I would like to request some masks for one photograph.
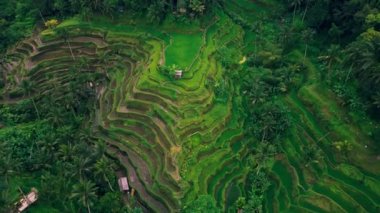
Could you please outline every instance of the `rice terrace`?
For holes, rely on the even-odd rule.
[[[216,213],[307,212],[380,212],[380,2],[375,0],[134,0],[0,0],[0,213],[17,212],[44,213],[75,212],[123,213],[152,212]]]

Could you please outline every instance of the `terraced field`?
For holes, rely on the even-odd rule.
[[[248,195],[245,184],[251,166],[247,158],[251,151],[243,130],[244,112],[238,86],[223,78],[225,71],[217,57],[217,48],[223,46],[242,49],[241,58],[255,35],[233,22],[230,16],[219,10],[206,26],[200,26],[192,32],[175,32],[157,28],[147,33],[144,26],[113,26],[105,21],[82,22],[74,18],[61,23],[58,27],[67,29],[71,35],[64,40],[51,30],[46,30],[18,44],[8,52],[7,62],[0,64],[2,79],[5,85],[1,92],[0,103],[13,103],[26,98],[18,87],[25,78],[31,80],[37,89],[29,95],[36,99],[49,95],[49,90],[67,92],[71,82],[79,77],[78,73],[97,72],[107,76],[107,85],[90,85],[96,88],[98,103],[88,123],[96,137],[106,142],[108,155],[122,167],[145,210],[156,212],[179,212],[182,207],[204,193],[212,195],[220,208],[226,211],[235,204],[238,197]],[[289,108],[292,125],[280,144],[281,154],[276,155],[274,164],[269,169],[271,184],[265,200],[265,211],[270,212],[380,212],[380,170],[379,157],[375,151],[376,144],[366,133],[380,126],[362,126],[367,120],[350,115],[338,103],[338,98],[321,83],[319,67],[308,57],[305,62],[306,69],[302,86],[279,98],[281,103]],[[158,72],[158,65],[177,64],[184,70],[184,77],[175,81]],[[252,11],[268,10],[269,4],[244,7],[248,1],[230,2],[231,8],[248,17]],[[334,141],[351,141],[356,152],[349,152],[348,157],[334,149]],[[209,84],[210,81],[225,85],[227,95],[219,98]],[[319,152],[322,158],[306,157],[311,148]],[[294,60],[301,60],[302,55],[297,50],[293,54]],[[73,72],[73,63],[77,68]]]
[[[231,109],[239,109],[238,101],[231,97],[224,103],[217,100],[212,92],[205,87],[206,78],[212,78],[218,80],[223,72],[213,56],[216,49],[215,41],[234,42],[228,36],[228,28],[224,34],[216,33],[216,25],[223,24],[221,17],[213,21],[203,32],[203,42],[198,53],[191,66],[187,67],[182,79],[175,81],[166,79],[158,73],[156,68],[163,56],[156,53],[162,53],[162,41],[150,38],[144,45],[140,45],[141,51],[139,63],[132,62],[133,66],[130,70],[124,70],[117,71],[111,81],[110,86],[102,95],[98,121],[100,125],[98,135],[109,143],[111,152],[127,169],[132,187],[135,187],[142,201],[152,210],[161,212],[172,211],[180,211],[181,201],[194,200],[197,195],[208,193],[218,196],[221,205],[225,203],[227,190],[235,183],[243,180],[247,171],[241,169],[242,163],[234,157],[240,153],[244,156],[244,145],[233,149],[232,145],[242,136],[242,124],[236,111]],[[225,41],[218,36],[225,36]]]
[[[360,121],[354,122],[350,116],[335,103],[336,97],[319,83],[317,69],[310,61],[306,61],[309,72],[306,76],[305,86],[284,97],[284,102],[292,110],[292,118],[296,124],[291,129],[288,137],[281,145],[284,154],[279,157],[272,169],[271,174],[275,182],[268,194],[266,208],[271,211],[332,212],[378,212],[380,208],[379,203],[379,158],[375,150],[375,143],[364,133],[364,129],[357,125]],[[334,141],[348,141],[353,147],[346,156],[334,148]],[[313,148],[321,157],[314,156],[307,158],[306,156]]]
[[[244,169],[243,160],[246,153],[245,145],[240,140],[243,135],[239,97],[233,97],[235,87],[229,82],[225,82],[232,93],[222,101],[216,98],[211,88],[206,87],[206,81],[220,81],[223,71],[221,65],[214,59],[217,45],[241,45],[241,37],[235,36],[241,33],[241,28],[231,22],[222,12],[206,26],[200,29],[201,43],[188,64],[183,64],[185,72],[183,78],[175,81],[169,79],[158,72],[156,67],[166,59],[174,56],[167,55],[176,50],[164,51],[169,42],[154,35],[141,36],[144,32],[131,32],[124,29],[116,32],[103,26],[95,27],[85,23],[65,22],[58,27],[70,30],[70,37],[65,41],[49,30],[23,42],[9,52],[9,62],[3,65],[5,69],[4,76],[6,82],[2,102],[9,103],[24,98],[20,92],[16,89],[23,79],[31,79],[40,92],[35,98],[49,94],[49,90],[65,90],[75,76],[70,68],[72,64],[82,62],[81,72],[106,72],[109,79],[107,87],[97,86],[99,103],[91,122],[96,136],[107,142],[109,154],[123,166],[129,178],[131,187],[135,189],[139,198],[146,208],[158,212],[175,212],[180,210],[182,203],[193,200],[200,194],[214,194],[222,207],[226,201],[226,193],[232,188],[237,192],[232,199],[237,199],[243,189],[235,183],[243,183],[248,170]],[[173,38],[180,37],[177,33]],[[180,45],[176,48],[185,48]]]

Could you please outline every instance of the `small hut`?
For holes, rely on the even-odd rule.
[[[175,70],[175,78],[178,79],[182,78],[182,75],[183,71],[181,70]]]
[[[122,177],[118,179],[118,183],[119,185],[120,191],[124,192],[125,191],[129,191],[129,186],[127,177]]]
[[[20,190],[23,196],[23,198],[17,203],[17,207],[18,213],[20,213],[27,209],[30,205],[37,201],[38,197],[38,192],[36,188],[32,188],[30,193],[26,195],[24,195],[20,188]]]

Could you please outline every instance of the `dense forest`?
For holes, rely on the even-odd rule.
[[[38,200],[29,207],[28,212],[380,212],[380,0],[239,0],[235,1],[221,0],[22,0],[13,1],[0,0],[0,212],[17,212],[21,198],[33,188],[38,189]],[[128,177],[130,192],[119,191],[118,177]]]

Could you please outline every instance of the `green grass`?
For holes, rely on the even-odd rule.
[[[202,34],[200,33],[190,34],[170,33],[172,43],[168,45],[168,46],[165,52],[166,64],[167,66],[176,65],[180,68],[185,69],[192,63],[199,51],[202,44]]]
[[[216,82],[222,82],[226,73],[216,56],[217,49],[224,45],[238,50],[239,57],[256,49],[252,46],[257,34],[238,25],[226,14],[217,9],[215,23],[209,20],[207,29],[196,22],[177,27],[168,19],[161,25],[153,25],[140,18],[134,19],[127,15],[113,20],[101,17],[85,22],[76,17],[64,21],[57,27],[71,29],[74,36],[89,33],[102,37],[104,32],[108,32],[106,42],[111,45],[120,45],[124,48],[122,58],[115,61],[118,70],[110,74],[110,85],[100,100],[100,130],[96,130],[100,138],[132,162],[124,167],[133,167],[148,196],[145,200],[156,200],[166,205],[170,211],[177,211],[181,206],[190,202],[201,194],[210,194],[224,211],[233,205],[238,196],[247,196],[247,186],[242,185],[252,165],[247,165],[247,157],[254,147],[249,145],[243,127],[245,112],[237,85],[227,81],[227,98],[217,99],[212,88],[206,87],[206,79],[212,79]],[[380,205],[379,164],[373,163],[374,152],[363,149],[362,142],[377,147],[369,138],[367,133],[375,130],[373,125],[369,125],[367,120],[341,106],[337,97],[322,83],[319,69],[313,55],[303,58],[302,49],[298,49],[285,56],[291,60],[305,65],[299,88],[295,88],[287,94],[278,97],[278,102],[290,110],[291,126],[278,144],[282,154],[276,157],[269,171],[271,185],[265,196],[265,210],[269,212],[333,212],[376,211]],[[53,73],[57,68],[67,67],[70,62],[68,52],[63,53],[62,58],[47,61],[45,56],[60,48],[57,43],[40,48],[47,54],[34,57],[38,65],[29,73],[41,88],[48,88],[51,82],[42,80],[45,73]],[[261,14],[271,14],[276,1],[256,1],[241,0],[226,2],[225,6],[251,23],[257,20]],[[172,80],[158,72],[157,68],[164,58],[167,66],[175,65],[186,70],[182,79]],[[349,157],[349,162],[331,146],[332,142],[345,139],[354,140],[355,154]],[[276,23],[266,23],[262,33],[268,50],[275,47]],[[318,162],[306,165],[304,161],[305,148],[312,145],[321,150],[323,158]],[[12,182],[12,196],[17,197],[16,186],[28,187],[40,184],[34,180],[15,178]],[[37,203],[29,212],[56,212],[49,203]],[[56,37],[53,31],[47,30],[42,33],[46,41]],[[99,47],[79,41],[78,46],[108,50],[109,47]],[[62,82],[67,81],[67,73],[55,73]],[[153,182],[144,179],[144,173],[149,173]],[[160,209],[154,204],[147,204],[153,209]],[[141,193],[144,189],[138,188],[137,193]],[[113,156],[121,161],[121,157]]]

